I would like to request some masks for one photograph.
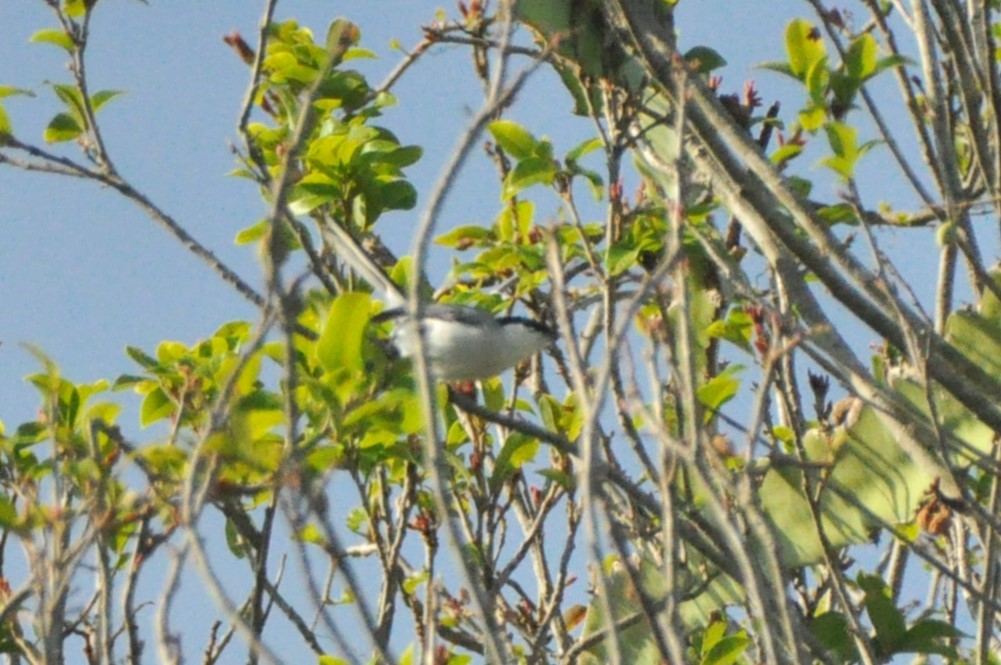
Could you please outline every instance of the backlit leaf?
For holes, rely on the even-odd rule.
[[[168,417],[174,412],[174,404],[162,389],[157,387],[145,396],[142,403],[140,411],[140,422],[141,426],[146,427],[158,421]]]
[[[700,45],[689,49],[684,55],[685,61],[700,74],[707,74],[714,70],[722,67],[727,64],[726,60],[716,51],[709,47]]]
[[[49,143],[55,143],[74,139],[82,134],[83,129],[77,121],[71,116],[65,113],[58,113],[50,122],[44,132],[44,140]]]
[[[328,371],[343,369],[360,372],[364,366],[362,355],[362,344],[365,330],[371,317],[371,298],[368,294],[360,292],[349,292],[338,296],[331,305],[325,324],[315,348],[315,352],[318,363]]]
[[[498,145],[514,158],[518,160],[526,159],[535,155],[539,142],[522,125],[510,120],[499,120],[490,124],[488,128]]]
[[[811,23],[803,19],[795,19],[789,23],[785,34],[786,48],[789,65],[793,74],[802,80],[813,65],[826,56],[825,48],[818,29]]]
[[[537,184],[551,184],[554,180],[557,173],[556,166],[551,160],[539,157],[531,157],[518,162],[515,167],[508,175],[505,181],[503,196],[505,200],[511,198],[530,186]]]
[[[48,43],[59,47],[71,53],[75,47],[72,38],[62,30],[52,29],[43,29],[34,33],[29,39],[30,42],[37,43]]]

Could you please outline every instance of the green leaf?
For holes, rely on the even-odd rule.
[[[577,167],[574,171],[575,175],[583,176],[587,182],[593,198],[596,202],[600,202],[604,197],[604,190],[603,181],[600,175],[594,171]]]
[[[624,569],[627,565],[636,567],[643,593],[655,603],[664,597],[664,583],[662,571],[647,557],[642,558],[638,565],[619,561],[613,556],[603,561],[606,577],[607,601],[592,600],[585,619],[582,636],[586,639],[636,612],[638,592],[629,574]],[[663,662],[652,637],[652,631],[647,621],[640,621],[627,628],[620,630],[618,638],[618,662],[634,665],[651,665]],[[607,637],[588,649],[590,657],[586,662],[590,664],[611,662]],[[611,617],[604,610],[605,601],[611,610]]]
[[[852,661],[857,657],[857,653],[847,619],[843,614],[835,612],[827,612],[818,616],[811,621],[809,627],[820,644],[826,649],[837,655],[841,662]]]
[[[369,522],[368,515],[364,508],[359,506],[350,510],[345,518],[345,522],[348,529],[354,533],[363,534]]]
[[[706,419],[707,423],[716,413],[720,407],[736,395],[740,387],[740,380],[736,377],[744,368],[739,365],[731,365],[722,372],[698,388],[697,393],[698,400],[706,407]]]
[[[729,341],[747,352],[751,352],[751,343],[753,323],[748,313],[739,307],[729,313],[725,320],[715,320],[707,328],[708,337]]]
[[[878,61],[878,46],[876,40],[870,33],[866,32],[854,40],[845,53],[844,62],[848,74],[860,84],[876,72]]]
[[[771,154],[770,159],[775,165],[781,165],[802,153],[803,149],[802,145],[798,143],[787,143],[776,150]]]
[[[455,229],[436,238],[436,243],[448,247],[461,249],[465,249],[471,246],[478,245],[483,241],[491,238],[493,234],[490,230],[481,226],[473,225],[466,225],[455,228]]]
[[[525,189],[536,184],[551,184],[555,179],[557,172],[556,166],[552,160],[536,157],[530,157],[518,162],[514,169],[510,172],[505,180],[502,196],[504,200],[510,199]]]
[[[354,372],[361,372],[364,367],[362,348],[365,331],[371,317],[371,298],[369,294],[361,292],[348,292],[337,297],[331,306],[320,337],[315,346],[316,358],[321,367],[328,371],[344,369]]]
[[[799,121],[805,131],[814,132],[822,127],[827,117],[827,110],[825,106],[821,105],[812,105],[799,112]]]
[[[818,29],[811,23],[803,19],[795,19],[789,23],[785,35],[787,55],[791,72],[798,78],[805,81],[805,76],[818,61],[826,57],[825,47]]]
[[[30,90],[14,87],[15,86],[0,85],[0,99],[11,96],[25,96],[36,97],[35,93]]]
[[[2,104],[0,106],[0,139],[6,135],[11,135],[13,132],[8,116]]]
[[[536,471],[539,475],[556,484],[568,491],[573,491],[577,482],[573,476],[563,471],[555,469],[544,469]]]
[[[516,242],[520,233],[523,239],[534,218],[534,202],[524,199],[513,206],[506,205],[498,216],[496,223],[497,235],[499,239],[505,242]]]
[[[58,379],[59,375],[58,365],[38,346],[30,343],[21,344],[43,368],[46,374],[54,379]]]
[[[7,530],[17,527],[19,521],[16,507],[6,496],[0,496],[0,528]]]
[[[94,3],[83,0],[65,0],[64,6],[64,10],[69,18],[79,18],[85,15]]]
[[[243,245],[255,242],[265,237],[270,226],[268,220],[262,220],[254,224],[239,231],[234,241],[238,245]]]
[[[574,162],[578,161],[586,155],[593,151],[602,147],[603,143],[600,138],[595,137],[582,142],[569,151],[566,155],[564,161],[567,162]]]
[[[849,159],[854,159],[857,154],[857,131],[854,127],[842,123],[832,122],[825,127],[831,148],[836,155],[845,157]]]
[[[980,303],[980,312],[983,317],[993,323],[1001,330],[1001,300],[989,289],[985,288]],[[990,278],[996,285],[1001,286],[1001,266],[995,265],[988,273]]]
[[[858,161],[874,143],[869,142],[860,146],[857,141],[857,130],[852,126],[836,122],[832,122],[825,125],[825,130],[834,156],[825,158],[821,162],[836,172],[846,180],[854,176],[855,167]]]
[[[488,128],[498,145],[517,160],[524,160],[535,155],[539,144],[538,140],[533,137],[531,133],[518,123],[508,120],[499,120],[491,123]]]
[[[700,45],[689,49],[684,55],[685,61],[699,73],[705,75],[716,69],[726,66],[727,62],[717,51],[709,47]]]
[[[86,116],[84,110],[84,104],[83,97],[79,89],[74,86],[63,84],[55,84],[51,86],[57,96],[69,110],[70,114],[76,119],[81,126],[86,126]]]
[[[224,532],[228,548],[231,554],[238,559],[244,559],[246,555],[246,550],[247,544],[240,534],[232,520],[227,519],[225,523]]]
[[[150,356],[140,349],[132,346],[126,346],[126,354],[133,360],[142,366],[146,369],[153,369],[159,367],[159,362],[154,358]]]
[[[140,413],[140,423],[142,427],[146,427],[158,421],[168,417],[174,412],[174,405],[162,388],[157,387],[146,395],[142,403]]]
[[[773,61],[769,61],[757,65],[758,68],[782,74],[798,80],[801,78],[794,72],[789,64],[785,62]]]
[[[380,190],[382,197],[382,205],[385,210],[409,210],[415,208],[417,201],[417,192],[413,185],[408,181],[399,179],[387,183],[381,186]]]
[[[572,441],[577,439],[582,432],[585,420],[584,414],[575,393],[571,392],[564,401],[557,431],[563,432],[567,439]]]
[[[725,636],[727,624],[723,621],[713,621],[710,625],[706,627],[702,639],[700,651],[700,655],[704,658],[715,645]]]
[[[887,655],[895,653],[898,644],[906,633],[906,625],[903,612],[893,604],[890,587],[878,576],[860,573],[857,579],[858,586],[864,591],[864,603],[868,616],[874,627],[881,652]]]
[[[798,196],[805,199],[810,195],[813,185],[812,181],[791,174],[787,179],[789,188]]]
[[[340,193],[340,189],[333,186],[300,184],[292,188],[289,197],[289,209],[293,214],[298,216],[305,215],[335,199]]]
[[[750,645],[751,641],[747,634],[743,630],[735,634],[723,637],[717,642],[713,646],[703,657],[701,661],[701,665],[731,665],[737,662]]]
[[[360,30],[357,25],[343,18],[335,18],[328,27],[325,43],[326,48],[328,52],[333,51],[347,47],[355,46],[360,40]]]
[[[29,39],[30,42],[37,43],[48,43],[59,47],[71,54],[75,47],[73,40],[67,33],[62,30],[54,29],[43,29],[34,33]]]
[[[539,416],[542,423],[547,430],[555,431],[557,427],[557,420],[559,416],[560,406],[558,402],[549,394],[542,394],[538,399]]]
[[[350,48],[345,53],[342,58],[343,63],[344,62],[355,59],[377,59],[377,55],[373,51],[362,48]]]
[[[897,55],[891,55],[880,59],[877,64],[872,76],[878,75],[887,69],[913,63],[913,61],[905,56]]]
[[[811,65],[806,74],[804,81],[806,85],[807,91],[814,106],[826,108],[826,95],[828,90],[831,86],[831,72],[828,67],[826,57],[823,57]]]
[[[420,160],[423,154],[423,148],[415,145],[409,146],[401,146],[391,152],[385,159],[389,162],[400,168],[404,168],[413,164]]]
[[[263,69],[268,72],[270,81],[276,84],[285,84],[289,82],[295,82],[308,85],[314,81],[318,73],[316,68],[301,64],[291,52],[278,52],[266,57],[263,63]]]
[[[302,528],[298,534],[298,539],[303,542],[324,546],[326,544],[326,540],[319,528],[313,523],[309,523],[302,527]]]
[[[833,98],[830,104],[832,111],[836,117],[844,117],[845,112],[853,107],[855,98],[863,82],[839,70],[828,74],[829,81],[827,86],[833,94]]]
[[[44,132],[44,140],[49,143],[54,143],[66,141],[74,139],[83,133],[83,129],[77,121],[71,115],[64,113],[58,113],[50,122]]]
[[[513,433],[508,438],[497,457],[493,474],[490,479],[491,487],[495,490],[505,481],[521,469],[524,464],[535,459],[540,445],[538,440],[518,433]]]
[[[13,440],[15,445],[19,447],[25,447],[33,445],[44,440],[47,433],[46,424],[36,421],[19,424]]]
[[[162,365],[172,365],[185,358],[189,353],[189,349],[185,344],[175,341],[166,340],[159,343],[156,350],[156,355],[158,362]]]
[[[911,626],[897,646],[897,653],[933,653],[948,656],[953,656],[955,652],[943,641],[962,637],[963,633],[951,624],[945,621],[934,619],[922,619]]]
[[[117,391],[131,388],[148,381],[149,380],[144,377],[133,375],[124,374],[118,376],[113,383],[111,388],[113,391]]]
[[[1001,321],[967,310],[958,310],[949,317],[946,327],[950,341],[972,361],[995,377],[1001,377],[1001,356],[993,355],[1001,351]],[[991,302],[985,298],[986,304]]]
[[[113,99],[124,94],[122,91],[108,90],[104,90],[96,93],[91,97],[91,105],[95,113],[108,102]]]
[[[504,392],[504,387],[499,377],[493,377],[489,379],[481,382],[481,388],[483,395],[484,404],[488,410],[498,412],[504,408],[505,397]]]
[[[407,576],[401,585],[404,591],[409,595],[414,594],[420,586],[428,580],[429,576],[427,571],[420,571],[420,572]]]
[[[148,445],[137,451],[139,458],[144,460],[154,474],[168,478],[177,476],[183,471],[187,458],[187,453],[180,447],[168,444]]]

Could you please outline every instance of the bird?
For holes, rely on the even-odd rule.
[[[429,303],[420,308],[419,322],[414,320],[406,303],[406,296],[350,234],[337,223],[323,225],[322,235],[334,252],[386,299],[388,308],[372,318],[373,323],[388,321],[394,324],[391,340],[402,356],[413,358],[418,352],[418,322],[423,333],[424,351],[430,372],[435,379],[447,382],[476,381],[496,376],[554,343],[557,337],[555,330],[543,323],[523,316],[496,316],[485,310],[464,305]]]

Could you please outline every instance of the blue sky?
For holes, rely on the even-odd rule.
[[[129,344],[149,349],[164,338],[192,342],[227,320],[254,317],[255,310],[134,205],[92,184],[5,169],[0,172],[0,196],[5,233],[0,249],[0,309],[4,313],[0,336],[0,394],[7,426],[32,416],[38,400],[21,378],[36,367],[16,343],[30,341],[49,352],[73,381],[94,380],[134,369],[122,350]],[[87,65],[92,90],[111,89],[127,92],[106,106],[98,117],[119,172],[251,283],[261,283],[253,249],[234,246],[236,231],[260,219],[266,209],[250,184],[224,175],[236,165],[230,147],[249,72],[220,39],[235,28],[251,40],[256,31],[260,8],[249,2],[180,3],[103,0],[95,13]],[[480,96],[464,49],[442,46],[411,70],[396,89],[401,105],[384,120],[405,142],[423,145],[426,157],[409,171],[419,192],[428,189]],[[43,2],[25,0],[0,6],[0,83],[31,89],[38,97],[5,100],[17,136],[36,141],[58,105],[44,82],[69,82],[63,51],[48,45],[27,43],[34,31],[55,26],[55,19]],[[419,25],[432,21],[438,2],[327,2],[303,0],[279,3],[276,18],[295,18],[321,34],[335,12],[361,25],[364,45],[381,57],[358,65],[375,82],[398,62],[389,45],[394,38],[407,49],[420,39]],[[735,90],[747,76],[763,79],[750,65],[781,56],[781,28],[795,2],[778,2],[768,16],[744,3],[701,0],[682,4],[682,39],[689,44],[715,42],[717,25],[736,28],[725,81]],[[569,149],[590,130],[585,120],[568,119],[569,98],[551,75],[543,73],[527,87],[513,116],[556,142],[557,151]],[[489,221],[498,211],[498,197],[491,166],[477,157],[450,200],[439,226]],[[379,228],[389,240],[406,238],[414,214],[395,214]],[[76,159],[78,152],[72,142],[53,148]]]
[[[225,321],[257,318],[251,306],[134,205],[94,184],[0,168],[0,368],[0,417],[9,429],[34,416],[38,395],[22,379],[38,366],[17,344],[32,341],[50,354],[73,381],[91,381],[137,370],[123,352],[127,344],[151,350],[162,340],[175,339],[188,343],[208,335]],[[91,88],[126,91],[98,114],[107,144],[120,173],[252,284],[260,286],[261,274],[254,248],[233,245],[235,233],[261,219],[267,208],[248,181],[225,176],[236,164],[230,149],[249,70],[223,44],[221,37],[236,28],[252,42],[260,12],[260,3],[102,0],[96,9],[88,58]],[[766,104],[783,96],[783,116],[789,119],[800,101],[787,81],[752,67],[762,61],[782,59],[782,27],[793,15],[811,16],[808,4],[789,0],[758,3],[723,0],[683,0],[677,22],[685,48],[702,42],[716,47],[729,60],[723,88],[736,92],[746,78],[755,78]],[[426,157],[408,171],[419,192],[428,191],[481,96],[464,48],[441,46],[412,69],[395,89],[401,104],[381,121],[407,143],[423,145]],[[53,46],[27,43],[31,33],[57,24],[41,0],[0,3],[0,84],[30,88],[38,97],[3,100],[17,136],[41,144],[41,133],[58,106],[44,82],[69,82],[64,53]],[[415,2],[298,0],[279,3],[276,19],[295,18],[321,35],[334,15],[345,16],[362,27],[362,45],[376,52],[380,59],[356,64],[375,83],[399,61],[389,44],[396,38],[406,49],[420,41],[420,25],[432,21],[439,3]],[[552,137],[559,155],[590,134],[588,122],[569,117],[570,100],[555,77],[544,72],[530,82],[511,115],[540,135]],[[488,223],[499,211],[499,193],[492,165],[478,155],[463,174],[439,222],[439,230],[457,224]],[[415,212],[388,216],[378,227],[389,243],[401,252],[407,248]],[[906,202],[891,178],[876,167],[862,183],[866,193],[901,205]],[[919,255],[904,262],[900,268],[927,296],[934,258]],[[136,399],[121,417],[126,431],[140,441],[150,436],[139,431]],[[886,249],[905,258],[912,240],[886,235]],[[433,271],[443,278],[449,255],[437,253]],[[558,202],[551,196],[539,216],[554,216]],[[56,146],[53,150],[78,159],[73,143]],[[862,345],[873,335],[856,329],[849,335]]]

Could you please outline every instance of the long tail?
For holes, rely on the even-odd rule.
[[[349,233],[335,222],[331,223],[322,226],[321,233],[324,239],[338,256],[373,287],[385,297],[388,307],[396,307],[402,305],[406,299],[400,288],[394,284],[383,270]]]

